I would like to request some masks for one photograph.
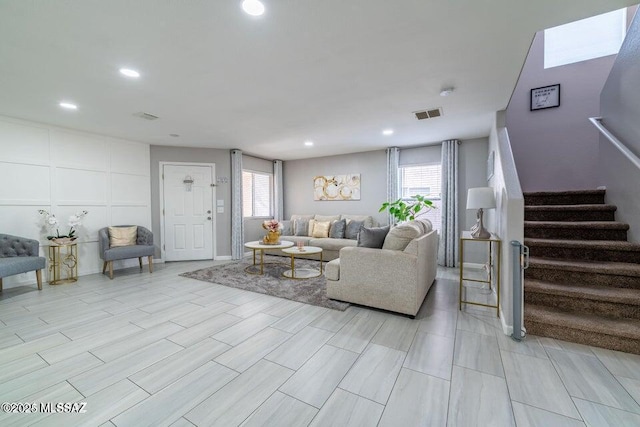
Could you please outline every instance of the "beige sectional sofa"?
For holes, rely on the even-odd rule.
[[[339,258],[328,263],[325,269],[325,274],[327,281],[327,294],[329,298],[363,305],[415,316],[420,308],[436,276],[438,243],[438,233],[432,229],[431,224],[428,220],[416,220],[393,227],[386,238],[382,249],[378,249],[350,246],[342,248],[339,252]]]
[[[291,241],[295,243],[301,241],[306,246],[315,246],[323,249],[322,260],[329,261],[338,258],[341,249],[347,247],[357,247],[357,239],[321,237],[316,237],[310,236],[308,232],[303,235],[291,235],[296,232],[294,226],[297,221],[307,221],[311,220],[323,222],[332,222],[337,220],[362,221],[365,227],[375,227],[377,223],[372,216],[362,215],[344,215],[292,215],[291,220],[284,222],[284,229],[280,240]],[[281,250],[273,249],[275,250],[266,250],[264,254],[277,255],[285,255]],[[296,256],[297,257],[311,259],[321,259],[319,254]]]

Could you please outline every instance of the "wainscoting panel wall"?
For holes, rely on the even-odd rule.
[[[145,226],[151,230],[150,193],[150,149],[148,144],[124,140],[0,116],[0,183],[0,233],[12,234],[38,239],[41,244],[41,255],[46,256],[48,246],[47,231],[37,210],[45,209],[56,215],[61,224],[60,233],[66,233],[69,228],[67,224],[68,217],[75,212],[86,210],[90,212],[84,219],[78,234],[79,274],[84,275],[102,271],[102,264],[98,250],[97,233],[100,228],[110,225],[132,224]],[[35,274],[29,273],[3,279],[5,288],[25,283],[35,283]],[[128,260],[116,264],[115,268],[137,265],[137,260]],[[45,275],[48,281],[48,271]]]

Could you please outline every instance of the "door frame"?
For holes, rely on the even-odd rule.
[[[165,215],[163,214],[165,193],[164,182],[164,165],[183,166],[206,166],[212,168],[212,204],[211,208],[212,214],[212,242],[213,256],[212,260],[215,260],[217,256],[217,247],[216,234],[217,220],[216,203],[217,191],[215,163],[182,162],[166,161],[159,161],[159,198],[160,234],[161,240],[160,244],[161,256],[162,261],[166,262],[165,239]]]

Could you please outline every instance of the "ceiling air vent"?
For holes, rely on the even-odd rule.
[[[433,109],[427,110],[414,112],[415,115],[418,120],[421,120],[433,118],[442,116],[442,109],[440,108],[435,108],[437,109]]]
[[[133,113],[134,116],[147,120],[156,120],[160,117],[144,112]]]

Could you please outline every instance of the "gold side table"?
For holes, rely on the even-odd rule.
[[[497,318],[499,317],[500,297],[501,265],[501,240],[493,234],[488,239],[478,239],[471,237],[471,231],[463,231],[460,240],[460,257],[459,310],[462,310],[462,304],[469,304],[482,306],[496,309]],[[487,280],[482,280],[464,277],[464,248],[466,242],[482,242],[488,245],[488,265]],[[495,275],[493,274],[494,266],[496,267],[495,282],[495,286],[497,297],[496,305],[487,304],[476,302],[463,300],[463,281],[469,281],[483,283],[487,283],[491,291]]]
[[[291,256],[291,269],[284,271],[282,276],[292,279],[300,280],[301,279],[307,279],[322,276],[323,272],[323,249],[319,247],[309,246],[305,246],[301,249],[297,247],[286,248],[281,251]],[[320,260],[320,270],[308,268],[300,268],[296,269],[295,264],[295,255],[306,255],[319,254]]]
[[[49,285],[55,285],[76,282],[78,277],[78,273],[77,271],[78,265],[77,244],[72,242],[68,243],[58,244],[52,242],[49,247],[48,251],[49,259]],[[65,277],[61,276],[64,272]]]

